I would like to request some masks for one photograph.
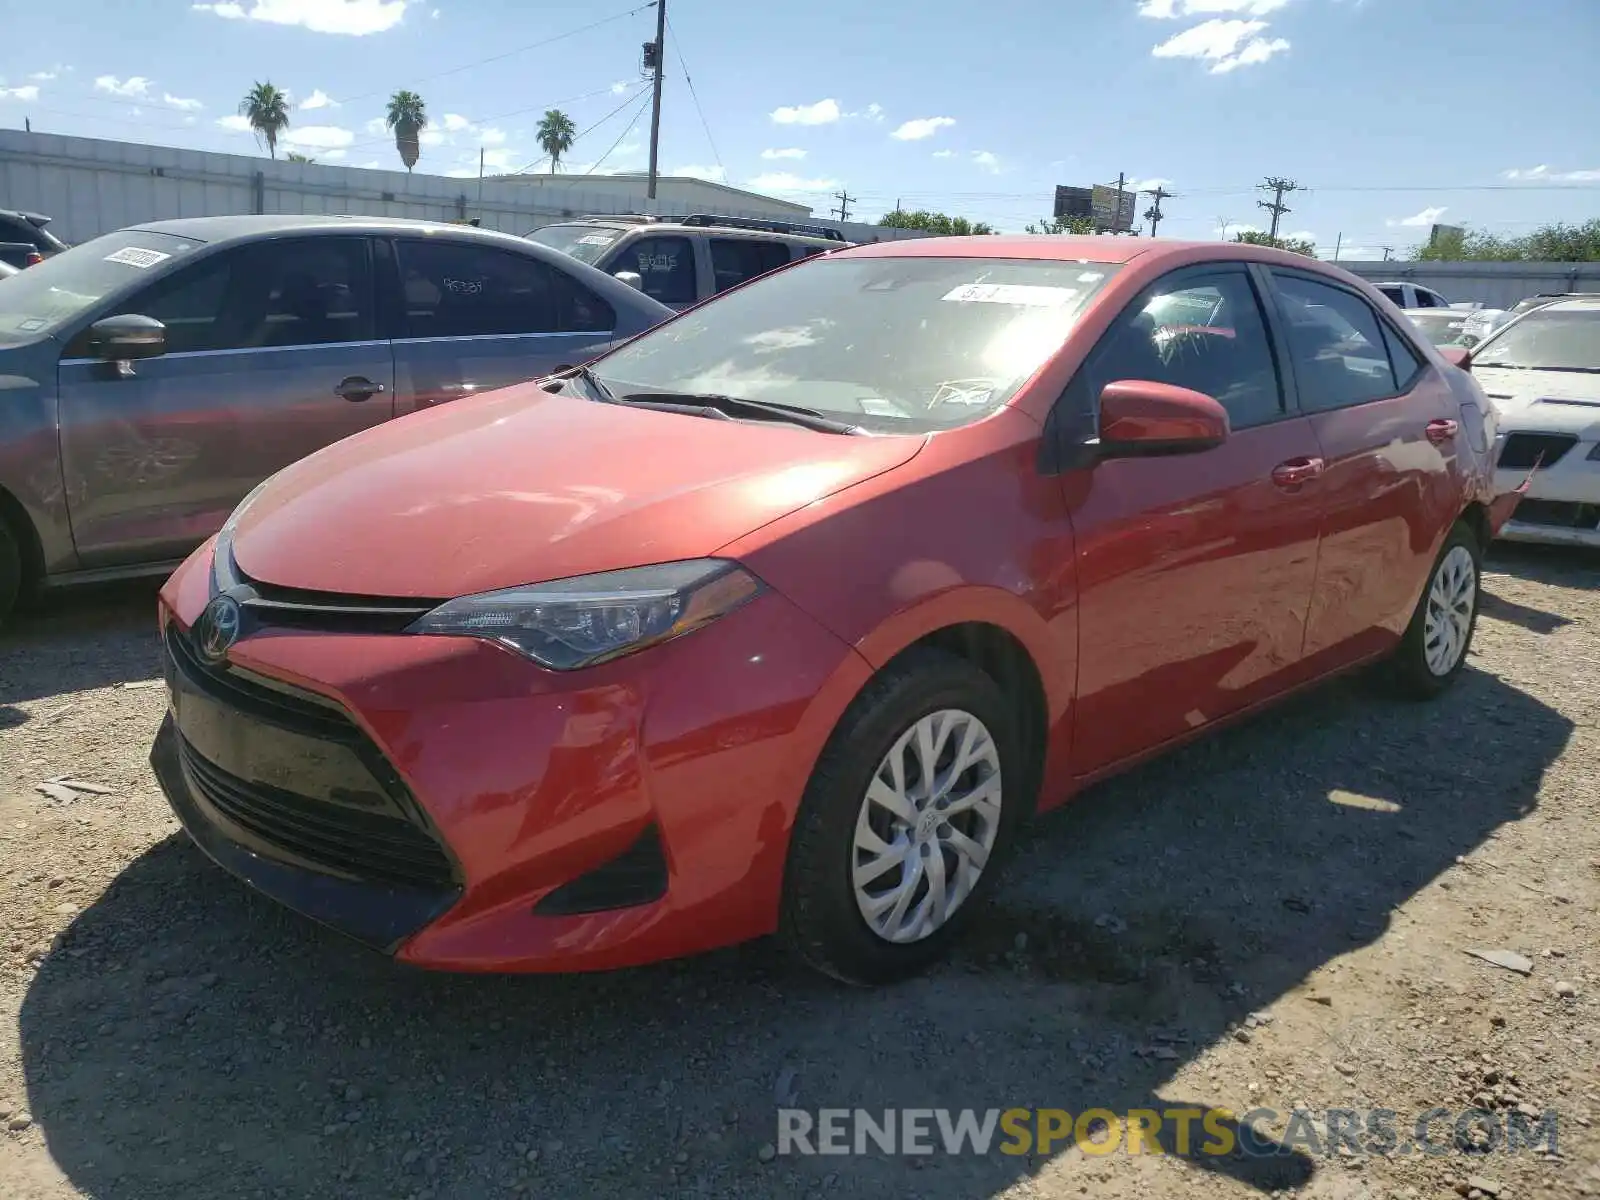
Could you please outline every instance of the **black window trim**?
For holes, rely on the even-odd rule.
[[[1337,412],[1402,398],[1414,391],[1431,366],[1431,359],[1419,350],[1414,340],[1393,322],[1359,290],[1338,279],[1318,272],[1274,264],[1256,264],[1266,276],[1271,289],[1272,304],[1284,338],[1285,358],[1293,375],[1293,359],[1287,352],[1287,317],[1283,315],[1276,280],[1278,276],[1304,279],[1344,293],[1363,304],[1379,324],[1381,332],[1397,339],[1410,350],[1420,365],[1405,382],[1403,386],[1399,384],[1393,359],[1386,345],[1383,351],[1390,364],[1391,374],[1397,378],[1396,388],[1394,392],[1364,400],[1359,403],[1324,409],[1306,410],[1306,415]],[[1298,381],[1296,377],[1296,393],[1298,398]]]

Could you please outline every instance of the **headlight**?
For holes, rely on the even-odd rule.
[[[728,560],[700,559],[587,575],[459,598],[445,603],[410,625],[408,633],[479,637],[505,646],[550,669],[567,671],[597,664],[688,633],[743,605],[762,591],[760,580]]]

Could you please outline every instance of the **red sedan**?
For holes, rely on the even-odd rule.
[[[886,982],[926,966],[975,915],[1029,818],[1098,779],[1340,671],[1378,662],[1411,694],[1438,694],[1463,670],[1478,608],[1480,556],[1507,508],[1490,493],[1488,402],[1457,360],[1430,347],[1373,288],[1332,266],[1254,246],[1112,239],[982,237],[893,242],[836,252],[757,279],[638,337],[580,370],[426,411],[352,437],[275,475],[166,584],[159,609],[173,703],[151,759],[190,836],[223,866],[293,908],[417,966],[481,972],[620,968],[778,932],[808,963],[849,981]]]

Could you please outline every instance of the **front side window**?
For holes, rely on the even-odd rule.
[[[800,406],[880,431],[915,432],[964,425],[1000,407],[1063,346],[1081,312],[1118,268],[1107,264],[953,257],[830,257],[799,269],[776,272],[647,333],[593,365],[598,376],[618,395],[641,392],[713,393]]]
[[[610,267],[611,272],[631,271],[641,275],[643,293],[666,305],[694,303],[698,298],[693,245],[687,238],[674,236],[655,236],[641,238],[623,247]]]
[[[1384,340],[1379,319],[1367,302],[1345,290],[1301,276],[1274,273],[1302,406],[1309,411],[1325,411],[1366,403],[1394,395],[1398,388]]]
[[[1600,306],[1576,309],[1546,308],[1535,311],[1506,326],[1482,343],[1474,353],[1474,363],[1486,367],[1600,373]]]
[[[1093,404],[1106,384],[1127,380],[1153,381],[1191,389],[1215,398],[1228,412],[1233,428],[1246,428],[1273,420],[1284,414],[1281,391],[1264,319],[1252,283],[1243,270],[1201,274],[1184,273],[1167,285],[1158,284],[1109,328],[1085,365],[1084,396]]]
[[[495,247],[454,242],[401,240],[397,246],[404,302],[406,336],[413,338],[464,337],[606,331],[615,327],[615,315],[609,305],[556,267],[530,255],[511,253]]]
[[[1403,289],[1396,286],[1384,287],[1379,289],[1382,295],[1396,305],[1403,308],[1407,306]]]

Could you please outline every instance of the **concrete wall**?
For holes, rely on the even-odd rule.
[[[1600,291],[1600,263],[1498,262],[1357,262],[1341,261],[1336,265],[1372,282],[1405,281],[1430,287],[1452,302],[1480,301],[1485,307],[1508,308],[1525,297],[1544,292]]]
[[[646,181],[643,176],[527,176],[480,180],[319,164],[301,164],[268,158],[0,129],[0,207],[37,211],[52,216],[52,231],[72,244],[133,224],[168,218],[241,213],[352,214],[446,220],[477,216],[482,226],[518,234],[573,215],[645,212]],[[840,228],[854,242],[906,236],[908,232],[811,218],[809,207],[697,179],[660,178],[656,211],[684,213],[689,211],[814,223]]]

